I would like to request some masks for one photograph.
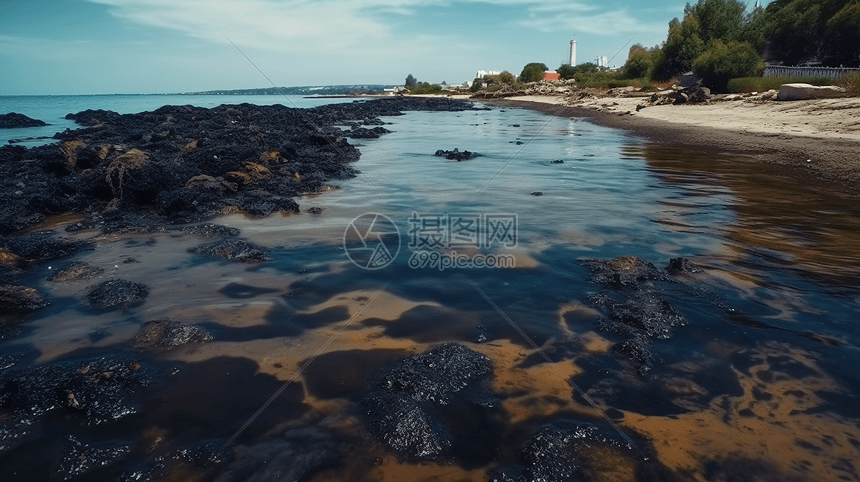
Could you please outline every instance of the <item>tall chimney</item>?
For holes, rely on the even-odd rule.
[[[575,66],[576,64],[576,40],[571,40],[570,43],[570,56],[569,65],[571,66]]]

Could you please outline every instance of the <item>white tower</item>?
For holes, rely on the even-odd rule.
[[[570,43],[570,54],[569,65],[571,66],[575,66],[576,64],[576,40],[571,40]]]

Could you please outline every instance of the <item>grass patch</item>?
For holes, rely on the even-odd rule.
[[[853,73],[842,78],[835,82],[835,84],[846,89],[849,95],[854,96],[860,96],[860,73]]]
[[[643,90],[658,90],[658,89],[653,82],[645,78],[639,79],[626,79],[596,78],[589,83],[588,79],[576,83],[579,88],[590,87],[600,89],[607,89],[625,87],[641,88]]]
[[[443,90],[440,85],[431,85],[427,83],[422,83],[412,87],[407,87],[410,94],[416,94],[414,95],[423,94],[446,95],[451,94],[451,92],[447,90]]]
[[[744,77],[738,78],[730,79],[727,85],[728,92],[733,93],[763,92],[772,89],[778,90],[782,84],[791,83],[805,83],[818,86],[825,85],[832,85],[835,81],[827,77]]]

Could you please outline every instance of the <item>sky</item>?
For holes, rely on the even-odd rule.
[[[0,95],[178,93],[220,89],[255,88],[277,86],[360,84],[402,84],[409,73],[421,82],[470,82],[478,70],[509,70],[517,75],[528,62],[543,62],[552,70],[568,60],[570,40],[577,40],[577,63],[592,61],[600,55],[611,59],[608,65],[623,66],[630,44],[658,45],[665,39],[670,19],[683,16],[684,0],[485,0],[481,1],[389,0],[0,0]]]

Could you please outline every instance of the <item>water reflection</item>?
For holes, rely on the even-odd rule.
[[[684,229],[694,229],[698,226],[713,224],[713,211],[730,210],[733,216],[722,228],[727,258],[734,256],[733,264],[757,267],[761,271],[791,271],[801,277],[811,277],[830,286],[859,285],[860,281],[860,205],[856,196],[841,193],[835,188],[826,189],[813,183],[805,183],[793,176],[780,175],[776,168],[740,155],[715,155],[650,144],[625,147],[625,153],[645,159],[650,169],[664,182],[682,188],[680,196],[674,199],[661,222]]]

